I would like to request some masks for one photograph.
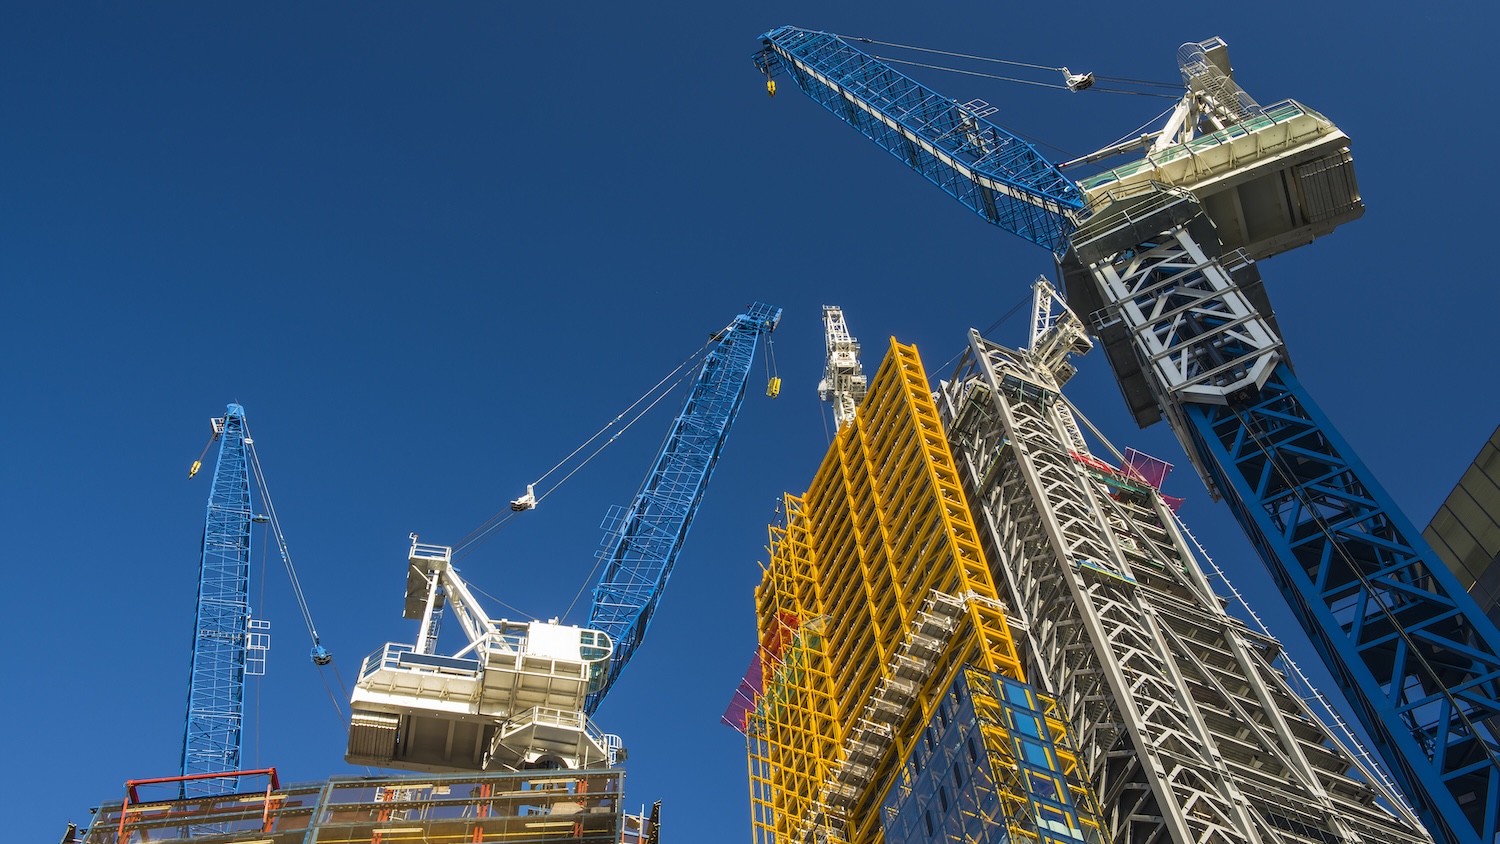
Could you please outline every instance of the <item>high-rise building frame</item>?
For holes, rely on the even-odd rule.
[[[1416,842],[1429,840],[1409,811],[1394,814],[1376,803],[1382,795],[1358,769],[1356,758],[1310,711],[1276,667],[1281,646],[1228,614],[1180,534],[1162,496],[1139,476],[1093,457],[1053,372],[1062,372],[1025,350],[1008,350],[971,331],[960,364],[939,392],[947,432],[984,545],[1010,610],[1030,631],[1023,652],[1033,683],[1058,697],[1080,748],[1080,760],[1099,799],[1108,835],[1115,842]]]

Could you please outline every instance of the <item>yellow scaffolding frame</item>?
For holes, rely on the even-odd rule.
[[[882,840],[878,801],[957,672],[969,666],[1025,682],[1020,660],[972,519],[917,349],[894,340],[853,421],[840,430],[805,496],[786,495],[786,525],[770,527],[771,559],[755,595],[762,642],[791,616],[804,627],[783,656],[762,653],[764,686],[761,703],[748,719],[752,820],[755,844],[794,841],[811,828],[820,828],[833,844],[875,844]],[[897,650],[933,592],[962,597],[964,610],[912,705],[902,718],[858,801],[834,823],[822,798],[832,772],[845,762],[843,746],[880,683],[891,680]],[[994,752],[1009,757],[1015,750],[1004,745]],[[1017,807],[1024,804],[1024,795],[1014,794]]]

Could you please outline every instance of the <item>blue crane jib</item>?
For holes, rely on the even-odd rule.
[[[984,118],[994,109],[981,103],[960,104],[940,95],[848,44],[836,35],[784,26],[762,35],[764,47],[756,56],[757,65],[771,77],[785,69],[806,94],[975,212],[1004,229],[1057,253],[1065,249],[1072,226],[1070,215],[1084,209],[1083,197],[1077,186],[1028,143]]]
[[[192,651],[192,665],[181,767],[184,776],[238,771],[242,741],[243,700],[248,651],[250,554],[252,514],[244,410],[239,404],[229,404],[224,419],[214,421],[220,446],[208,504],[201,550],[199,583]],[[225,793],[234,789],[234,779],[200,779],[184,782],[184,796]]]
[[[809,96],[986,219],[1054,252],[1072,309],[1091,318],[1133,413],[1142,426],[1165,417],[1212,494],[1226,500],[1398,783],[1429,830],[1451,844],[1494,844],[1500,834],[1500,634],[1317,407],[1294,374],[1254,261],[1309,242],[1363,213],[1346,137],[1321,115],[1291,100],[1262,108],[1235,86],[1222,40],[1183,45],[1178,58],[1187,92],[1160,132],[1082,160],[1096,161],[1131,148],[1146,147],[1145,157],[1075,184],[1028,146],[983,120],[984,110],[948,101],[830,33],[782,27],[765,34],[754,62],[769,76],[785,69]]]
[[[588,628],[606,632],[616,644],[600,686],[587,697],[586,713],[593,714],[643,639],[743,399],[750,369],[760,337],[772,333],[780,319],[781,309],[755,302],[716,337],[714,348],[706,355],[679,414],[674,419],[663,447],[637,496],[628,507],[613,509],[603,526],[608,532],[600,554],[605,566],[595,592]]]

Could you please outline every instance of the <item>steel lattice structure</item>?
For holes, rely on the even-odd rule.
[[[239,404],[229,404],[224,419],[214,421],[220,445],[208,506],[202,544],[192,655],[192,664],[181,766],[183,776],[238,771],[242,741],[243,698],[247,663],[247,642],[250,617],[249,596],[252,509],[244,410]],[[183,783],[184,794],[218,794],[233,789],[233,780],[199,779]]]
[[[588,627],[607,633],[616,645],[601,686],[587,698],[586,712],[592,715],[644,636],[743,399],[748,375],[760,337],[771,334],[780,319],[781,309],[755,302],[728,326],[702,364],[682,408],[672,424],[663,447],[641,489],[628,508],[611,513],[604,526],[609,532],[601,554],[606,566],[596,588]]]
[[[1067,214],[1084,208],[1081,194],[1073,182],[1025,141],[983,118],[996,110],[980,101],[959,105],[851,46],[835,35],[786,26],[763,35],[767,47],[756,56],[757,64],[770,75],[785,67],[805,93],[985,219],[1057,253],[1065,249],[1072,224]]]
[[[976,521],[986,529],[986,552],[1030,632],[1032,681],[1056,694],[1071,719],[1070,733],[1090,738],[1081,744],[1081,761],[1090,774],[1113,842],[1300,842],[1307,837],[1340,842],[1420,842],[1428,840],[1414,817],[1397,818],[1373,804],[1379,792],[1355,779],[1356,758],[1332,737],[1273,666],[1280,648],[1226,613],[1174,527],[1162,498],[1151,487],[1092,458],[1052,375],[1032,355],[998,347],[971,331],[969,346],[952,379],[943,386],[944,413]]]
[[[770,75],[784,68],[803,91],[989,221],[1054,251],[1074,309],[1097,316],[1094,325],[1136,419],[1146,425],[1165,415],[1211,492],[1226,499],[1428,829],[1456,844],[1493,844],[1500,832],[1500,738],[1493,723],[1500,712],[1500,634],[1297,385],[1253,259],[1307,243],[1362,213],[1346,137],[1322,116],[1293,102],[1261,109],[1225,108],[1228,86],[1204,86],[1205,75],[1183,66],[1188,93],[1145,159],[1088,180],[1081,191],[1034,154],[1000,141],[976,109],[955,105],[831,34],[782,27],[765,34],[755,63]],[[1253,232],[1237,215],[1251,192],[1287,200]],[[1213,38],[1184,53],[1229,77],[1224,43]],[[1219,128],[1193,139],[1200,121]]]

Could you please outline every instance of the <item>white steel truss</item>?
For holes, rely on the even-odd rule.
[[[1080,759],[1101,803],[1105,824],[1115,844],[1246,842],[1265,844],[1424,842],[1429,840],[1409,815],[1395,816],[1375,802],[1381,793],[1357,778],[1357,761],[1310,712],[1275,666],[1280,645],[1226,614],[1153,489],[1091,457],[1054,379],[1035,354],[1004,349],[971,332],[970,345],[952,380],[942,385],[943,410],[954,452],[992,564],[1029,631],[1028,676],[1060,700],[1079,745]]]
[[[827,355],[824,375],[818,386],[820,399],[832,403],[836,429],[840,429],[854,419],[856,409],[867,393],[867,376],[864,375],[859,357],[860,345],[850,334],[840,307],[825,305],[823,309]]]
[[[1181,399],[1224,405],[1226,395],[1250,383],[1263,387],[1278,356],[1279,338],[1235,284],[1228,269],[1218,258],[1208,256],[1181,225],[1163,235],[1148,249],[1120,255],[1115,263],[1102,263],[1090,267],[1109,299],[1134,335],[1139,349],[1156,371],[1166,389]],[[1254,357],[1229,356],[1219,351],[1227,346],[1254,350]]]
[[[1033,281],[1033,314],[1029,347],[1034,360],[1043,370],[1051,375],[1059,387],[1070,379],[1076,370],[1068,360],[1070,356],[1083,354],[1092,349],[1094,343],[1088,338],[1086,327],[1055,288],[1042,276]]]

